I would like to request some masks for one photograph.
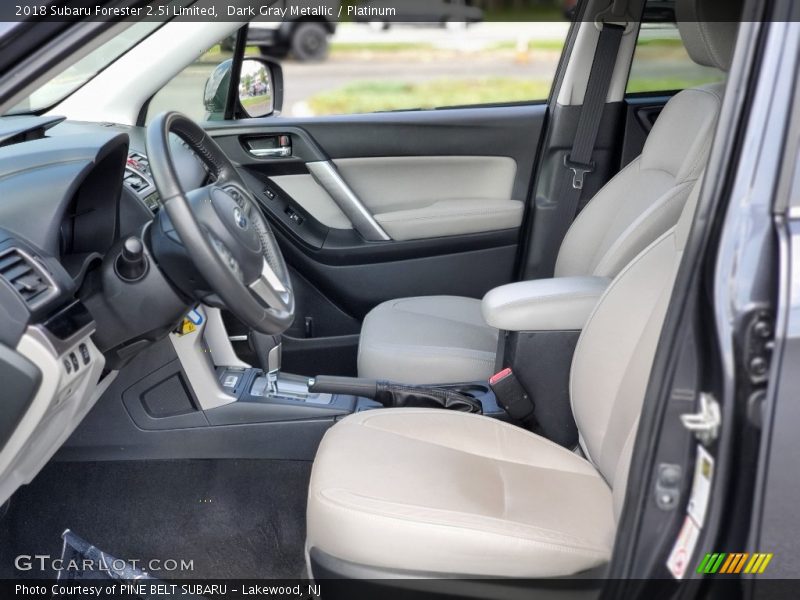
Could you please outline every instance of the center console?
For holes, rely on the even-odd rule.
[[[261,368],[231,367],[216,368],[219,385],[237,401],[218,407],[207,416],[213,424],[233,424],[245,422],[269,422],[288,419],[337,418],[351,413],[393,406],[442,407],[504,417],[504,410],[498,406],[491,388],[484,383],[438,386],[434,389],[354,378],[321,376],[313,378],[281,373],[282,337],[250,332],[249,341]]]
[[[201,307],[189,314],[180,328],[169,337],[176,360],[161,359],[162,366],[126,388],[122,394],[125,409],[140,431],[181,430],[197,439],[213,439],[214,431],[242,425],[240,436],[244,448],[246,436],[268,428],[270,436],[256,438],[259,446],[265,444],[283,453],[284,444],[274,435],[288,435],[290,431],[313,430],[313,436],[320,435],[332,424],[350,414],[392,406],[440,407],[477,412],[492,418],[511,420],[515,398],[520,406],[533,404],[533,419],[516,417],[516,421],[567,448],[577,444],[577,433],[569,402],[569,374],[572,358],[581,331],[608,284],[607,278],[575,277],[517,283],[495,289],[484,298],[482,309],[487,323],[501,330],[497,375],[489,382],[471,382],[425,387],[348,378],[337,381],[323,376],[313,379],[281,372],[281,338],[250,333],[249,342],[258,359],[255,365],[243,363],[234,353],[218,309]],[[304,457],[314,449],[313,439],[302,441]]]
[[[501,330],[497,364],[499,370],[503,368],[511,369],[519,383],[535,404],[533,416],[537,433],[565,447],[574,447],[578,441],[578,432],[571,409],[569,391],[569,379],[573,355],[582,330],[600,298],[610,284],[610,279],[598,277],[561,277],[557,278],[518,282],[494,289],[485,296],[482,303],[482,313],[488,324]]]
[[[314,387],[314,379],[283,373],[271,374],[260,369],[220,368],[217,373],[220,383],[236,398],[236,402],[206,412],[206,416],[212,424],[220,425],[328,418],[337,419],[353,413],[384,408],[384,404],[368,397],[368,392],[360,396],[357,388],[331,393],[310,391],[309,386]],[[503,419],[507,418],[505,411],[499,406],[490,387],[483,382],[442,386],[438,387],[466,395],[479,403],[484,415]]]

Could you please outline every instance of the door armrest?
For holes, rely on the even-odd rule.
[[[610,279],[601,277],[561,277],[546,279],[520,282],[499,287],[492,290],[485,295],[482,302],[482,314],[488,324],[500,330],[513,331],[540,331],[581,330],[587,321],[597,302],[610,283]]]

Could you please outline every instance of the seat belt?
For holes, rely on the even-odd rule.
[[[555,224],[551,240],[560,245],[578,213],[586,176],[594,171],[595,167],[592,157],[597,139],[608,92],[616,64],[625,27],[611,23],[604,23],[598,41],[579,118],[577,129],[570,153],[564,157],[564,167],[557,190],[558,203],[555,210]],[[551,273],[555,266],[557,251],[552,256]]]

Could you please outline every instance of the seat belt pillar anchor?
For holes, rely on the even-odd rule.
[[[593,162],[588,164],[575,162],[571,161],[569,155],[564,156],[564,166],[573,172],[572,187],[577,190],[583,190],[586,174],[592,173],[595,169],[595,165]]]

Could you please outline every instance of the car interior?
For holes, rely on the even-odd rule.
[[[0,117],[0,378],[8,387],[0,414],[1,573],[7,578],[13,557],[32,548],[58,555],[67,528],[116,556],[190,556],[203,577],[353,578],[602,576],[613,555],[646,388],[697,207],[727,84],[710,83],[665,94],[628,95],[625,91],[639,23],[612,15],[601,18],[608,2],[583,3],[597,18],[574,22],[551,98],[545,103],[320,117],[225,118],[199,123],[174,110],[144,121],[149,99],[204,46],[236,31],[232,23],[165,25],[150,32],[69,96],[42,113]],[[681,41],[692,61],[722,74],[731,69],[742,1],[675,0],[675,14]],[[607,69],[591,166],[570,162],[605,28],[617,28],[619,52]],[[566,222],[558,201],[566,184],[579,206]],[[641,14],[645,3],[631,0],[625,14]]]

